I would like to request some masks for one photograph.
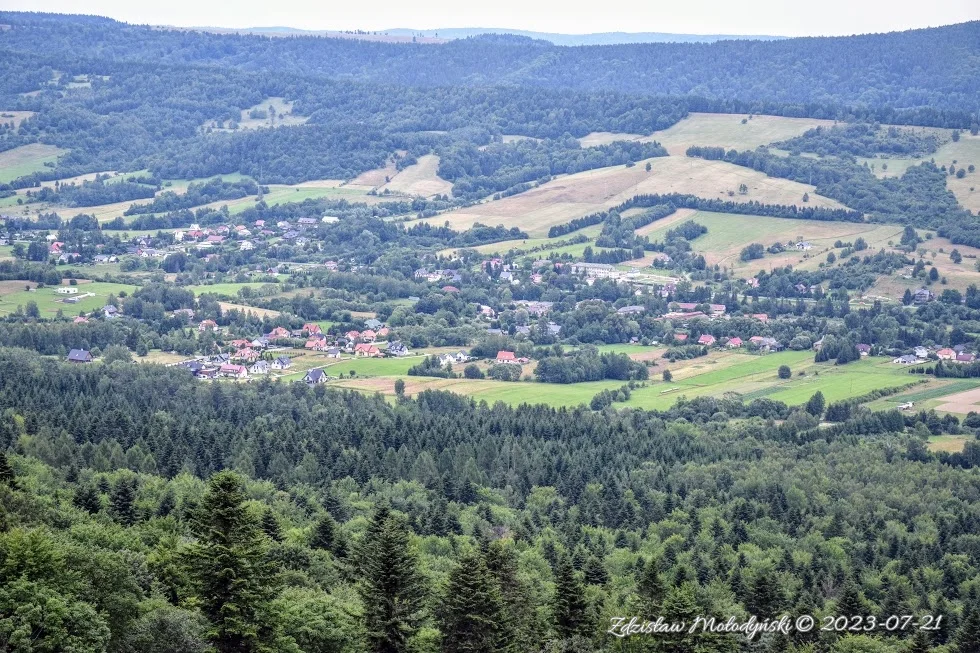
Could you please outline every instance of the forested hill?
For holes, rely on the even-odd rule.
[[[250,35],[223,35],[132,26],[103,18],[23,13],[0,13],[0,23],[12,26],[0,34],[0,50],[7,54],[28,53],[45,57],[53,68],[82,59],[146,61],[168,64],[212,64],[258,71],[336,77],[403,85],[521,85],[589,91],[606,90],[635,94],[694,95],[716,99],[804,104],[809,103],[902,108],[929,107],[976,112],[980,94],[980,22],[903,32],[849,37],[788,39],[777,41],[722,41],[715,43],[667,43],[566,47],[514,36],[489,35],[437,45],[398,44],[310,37],[284,39]]]

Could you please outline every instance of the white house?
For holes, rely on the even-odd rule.
[[[73,286],[63,286],[56,289],[56,293],[63,295],[73,295],[78,293],[78,288]]]

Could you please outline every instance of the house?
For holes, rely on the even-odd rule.
[[[739,348],[743,346],[743,341],[738,337],[730,338],[726,344],[727,347],[732,348]]]
[[[78,293],[78,288],[74,286],[64,286],[57,288],[55,292],[62,295],[73,295]]]
[[[899,404],[898,409],[903,411],[908,410],[912,410],[914,405],[914,402],[906,402],[906,403]]]
[[[339,359],[341,356],[341,350],[336,347],[330,347],[325,350],[327,358],[332,358]]]
[[[549,335],[556,336],[560,334],[562,327],[553,321],[549,321],[546,325],[546,328],[549,334]]]
[[[374,345],[367,343],[358,343],[354,349],[354,355],[360,357],[379,357],[381,354],[380,350]]]
[[[375,318],[370,318],[365,320],[365,324],[366,328],[374,330],[378,330],[383,326],[383,322]]]
[[[609,264],[595,263],[571,263],[571,274],[579,274],[583,273],[587,276],[593,278],[608,278],[616,276],[618,274],[614,266]]]
[[[275,359],[270,365],[271,369],[276,370],[282,370],[289,369],[292,365],[290,357],[284,356],[280,356]]]
[[[915,304],[922,304],[927,303],[933,299],[933,294],[927,288],[921,288],[915,292],[913,296],[913,300]]]
[[[325,338],[312,338],[308,339],[304,345],[304,349],[308,349],[314,351],[323,351],[328,348],[327,342]]]
[[[224,237],[219,235],[211,235],[207,237],[205,242],[213,244],[219,244],[224,241]]]
[[[855,346],[861,357],[865,357],[869,355],[871,350],[871,345],[860,343]]]
[[[248,377],[248,371],[246,367],[242,365],[226,363],[220,366],[219,373],[222,376],[232,378],[244,379]]]
[[[410,353],[408,348],[400,341],[393,341],[388,343],[386,351],[388,355],[397,356],[405,356]]]
[[[304,217],[297,220],[298,224],[303,225],[315,225],[318,221],[314,218]]]
[[[485,317],[492,318],[496,317],[496,313],[492,307],[485,305],[480,305],[480,314]]]
[[[439,359],[440,366],[444,367],[448,365],[451,366],[457,362],[455,356],[447,353],[440,356]]]
[[[387,337],[390,333],[390,331],[388,327],[383,327],[377,331],[377,334],[378,338],[383,338]]]
[[[752,314],[751,317],[764,323],[768,323],[769,319],[768,315],[765,313],[761,313],[757,314]]]
[[[269,340],[263,336],[251,341],[250,345],[252,348],[263,349],[267,348],[270,344]]]
[[[904,355],[894,359],[893,363],[897,364],[908,365],[916,364],[922,361],[914,355]]]
[[[271,366],[269,362],[264,360],[261,360],[256,362],[251,366],[250,371],[251,374],[268,374],[271,370]]]
[[[517,362],[515,356],[513,352],[501,350],[498,353],[495,359],[497,363],[503,363],[512,364]]]
[[[269,334],[266,334],[266,337],[273,340],[276,339],[290,338],[290,332],[283,327],[279,326],[271,330]]]
[[[260,358],[260,353],[248,347],[235,351],[235,353],[231,358],[250,362],[254,362]]]
[[[960,363],[972,363],[976,360],[976,356],[971,353],[963,353],[961,354],[957,354],[955,358],[955,362]]]
[[[250,240],[245,240],[240,243],[240,251],[250,251],[254,249],[254,245]]]
[[[105,305],[102,310],[104,317],[108,319],[114,318],[118,316],[120,312],[115,306],[111,305]]]
[[[807,241],[798,241],[795,246],[796,250],[801,251],[807,251],[811,249],[813,245]]]
[[[914,353],[916,357],[923,359],[927,359],[929,356],[929,349],[923,346],[918,346],[914,348]]]
[[[824,343],[824,338],[822,337],[816,341],[815,340],[812,344],[812,349],[815,351],[820,351]]]
[[[460,350],[453,355],[455,362],[460,363],[466,362],[470,360],[470,357],[468,353],[462,350]]]
[[[956,355],[955,351],[949,348],[943,348],[938,351],[937,355],[940,360],[953,360]]]
[[[617,314],[624,315],[629,315],[640,314],[645,312],[645,307],[638,305],[627,305],[616,310]]]
[[[91,354],[88,350],[80,349],[71,349],[67,357],[68,362],[75,363],[89,363],[93,362],[93,358]]]
[[[77,316],[79,317],[74,318],[73,323],[76,324],[81,324],[88,323],[88,318],[81,316]]]
[[[352,330],[346,333],[345,336],[348,340],[354,340],[358,339],[361,335],[360,331]]]
[[[236,339],[231,341],[230,345],[238,349],[244,348],[250,346],[250,341],[246,339]]]
[[[314,334],[318,334],[322,333],[321,327],[316,323],[307,323],[302,326],[302,331],[310,335]]]
[[[678,333],[673,334],[673,339],[677,342],[681,343],[685,343],[688,338],[688,334]]]
[[[303,382],[309,385],[315,385],[324,383],[328,380],[325,372],[321,369],[310,369],[303,378]]]
[[[712,346],[716,341],[715,337],[709,334],[702,334],[698,340],[698,344],[706,346]]]
[[[360,333],[360,339],[364,342],[375,342],[377,335],[372,329],[368,329]]]
[[[212,331],[216,329],[217,325],[215,321],[210,319],[206,319],[201,322],[198,327],[199,328],[199,332]]]

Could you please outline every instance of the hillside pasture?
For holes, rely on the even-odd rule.
[[[0,153],[0,183],[7,183],[21,177],[46,169],[46,164],[55,163],[59,157],[68,151],[52,145],[34,143],[13,148]]]
[[[834,121],[809,118],[797,118],[762,115],[732,114],[691,113],[688,117],[664,130],[652,133],[648,138],[659,142],[673,155],[683,155],[687,148],[694,145],[713,146],[742,150],[749,149],[798,136],[810,129],[820,126],[829,127],[835,125]]]
[[[8,110],[0,110],[0,124],[12,124],[16,129],[25,120],[36,114],[32,111]]]
[[[437,173],[440,161],[438,156],[430,154],[418,157],[418,162],[400,171],[379,189],[379,191],[389,190],[394,193],[431,197],[435,195],[451,194],[453,183],[439,177]]]
[[[899,241],[903,227],[893,225],[805,220],[697,211],[679,212],[655,222],[640,231],[652,241],[664,240],[667,231],[690,219],[708,228],[707,233],[690,242],[694,252],[704,255],[708,265],[718,264],[751,274],[761,269],[791,265],[804,269],[815,268],[826,259],[826,251],[832,249],[835,241],[853,242],[857,237],[864,237],[872,251],[887,246],[888,240]],[[752,243],[761,243],[767,247],[775,243],[795,242],[801,239],[811,242],[812,248],[806,252],[790,249],[778,254],[766,254],[764,258],[744,262],[739,259],[742,248]],[[866,250],[863,254],[872,253]]]
[[[478,222],[492,226],[519,227],[534,237],[545,236],[550,227],[614,206],[638,194],[690,193],[705,198],[746,202],[750,201],[805,206],[802,202],[803,193],[809,194],[809,205],[840,208],[842,204],[817,194],[813,186],[788,180],[771,178],[760,172],[725,162],[672,156],[650,159],[651,171],[645,171],[646,162],[642,161],[631,167],[614,166],[563,176],[517,195],[448,212],[425,220],[434,224],[441,224],[448,219],[452,228],[465,229]],[[750,188],[745,196],[736,192],[742,182]]]
[[[648,387],[636,390],[625,406],[647,409],[667,409],[680,398],[709,397],[721,398],[728,393],[735,393],[746,401],[764,397],[794,405],[805,403],[817,391],[822,392],[828,402],[843,400],[862,395],[877,389],[899,387],[917,383],[920,379],[907,373],[907,368],[895,365],[885,358],[863,359],[844,366],[837,366],[832,363],[814,363],[812,351],[788,351],[767,355],[751,355],[746,353],[714,352],[707,358],[667,365],[674,377],[671,383],[655,382]],[[779,365],[789,365],[794,375],[789,379],[779,379],[776,373]]]
[[[241,111],[241,115],[237,123],[237,129],[241,130],[293,126],[305,124],[309,118],[293,114],[293,103],[281,97],[269,97],[253,106]],[[215,131],[231,132],[236,131],[226,126],[219,126],[213,120],[204,126]],[[255,110],[267,112],[266,118],[254,118],[249,115]]]
[[[900,176],[910,167],[920,164],[925,161],[934,160],[937,166],[950,166],[954,160],[956,169],[967,169],[972,163],[976,170],[972,173],[967,172],[962,179],[951,176],[947,177],[947,188],[954,193],[961,205],[975,213],[980,212],[980,135],[974,136],[967,132],[962,132],[957,143],[947,138],[945,143],[933,154],[919,158],[895,157],[861,158],[859,162],[868,162],[877,176],[882,178]],[[941,130],[944,137],[949,135],[949,130]]]
[[[101,282],[79,283],[76,304],[65,301],[70,297],[55,293],[56,287],[51,286],[38,289],[34,287],[29,291],[25,289],[27,281],[2,282],[16,285],[4,285],[0,290],[0,316],[8,315],[16,311],[18,306],[24,308],[29,301],[34,301],[37,305],[42,318],[54,318],[59,310],[66,316],[77,315],[81,312],[91,312],[99,309],[105,305],[109,295],[114,294],[118,296],[120,292],[132,293],[138,287],[133,285]]]

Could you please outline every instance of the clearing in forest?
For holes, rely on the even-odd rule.
[[[0,183],[7,183],[16,179],[47,168],[46,164],[52,164],[56,162],[58,157],[68,152],[53,145],[34,143],[13,148],[0,153]]]
[[[396,193],[426,197],[431,197],[435,195],[451,194],[453,183],[438,176],[437,172],[440,161],[439,156],[430,154],[419,157],[417,163],[407,167],[399,172],[380,188],[379,192],[386,190]]]

